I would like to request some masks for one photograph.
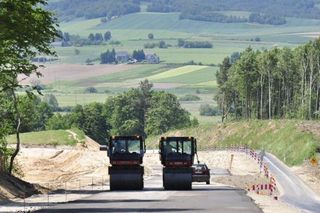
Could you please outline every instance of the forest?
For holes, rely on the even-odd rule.
[[[83,17],[87,19],[105,17],[109,19],[127,14],[133,13],[140,12],[140,0],[60,0],[62,1],[53,2],[48,5],[47,8],[48,9],[55,12],[58,16],[60,21],[69,21],[73,19]]]
[[[320,38],[294,49],[284,48],[275,48],[263,51],[255,50],[249,47],[236,58],[233,57],[232,60],[228,57],[223,60],[219,70],[216,74],[219,91],[216,98],[223,113],[223,119],[227,118],[244,119],[277,119],[281,118],[296,119],[319,119],[320,113]]]
[[[198,14],[195,12],[203,11],[203,13],[207,13],[209,11],[225,11],[229,10],[238,11],[246,11],[271,15],[273,16],[288,17],[313,18],[320,18],[320,9],[316,6],[317,2],[316,0],[267,0],[263,1],[257,0],[226,0],[222,1],[218,0],[149,0],[151,4],[148,8],[148,11],[153,12],[172,12],[195,11],[191,14]]]
[[[237,22],[248,22],[247,18],[241,17],[224,15],[218,12],[225,11],[246,11],[259,14],[262,14],[259,20],[264,19],[261,23],[273,24],[269,20],[280,19],[275,21],[275,23],[283,22],[283,17],[315,18],[320,19],[320,10],[317,6],[317,0],[267,0],[263,1],[257,0],[227,0],[223,1],[217,0],[146,0],[142,2],[148,2],[147,12],[181,12],[181,18],[205,21],[210,21],[226,23]],[[46,8],[57,13],[60,21],[69,21],[73,19],[83,17],[87,19],[96,18],[105,18],[104,21],[107,21],[113,18],[132,13],[140,12],[141,0],[62,0],[58,1],[50,2]]]

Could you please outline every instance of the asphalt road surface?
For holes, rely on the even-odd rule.
[[[271,172],[276,178],[278,185],[280,185],[282,193],[280,199],[300,209],[305,212],[320,213],[320,199],[301,179],[291,172],[289,168],[280,161],[277,158],[270,154],[266,154],[263,160],[268,166]]]
[[[141,191],[125,191],[113,192],[107,191],[93,195],[84,199],[64,204],[60,204],[47,209],[40,210],[37,212],[64,212],[68,213],[72,212],[77,213],[87,212],[91,213],[106,212],[120,212],[124,213],[129,212],[202,212],[233,213],[260,213],[262,212],[251,199],[247,196],[244,190],[227,187],[208,185],[197,183],[193,185],[193,191],[164,191],[162,188],[162,179],[161,175],[156,175],[154,176],[145,178],[145,190]]]

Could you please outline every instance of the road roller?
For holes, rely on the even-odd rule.
[[[194,161],[194,158],[197,153],[197,140],[193,137],[161,137],[159,144],[159,151],[161,164],[163,165],[163,186],[165,190],[192,190],[192,176],[193,170],[192,166]]]
[[[143,157],[145,153],[145,144],[143,136],[111,136],[108,141],[107,146],[101,146],[99,150],[105,150],[107,151],[110,163],[109,169],[110,191],[119,190],[142,190],[144,187],[144,182],[143,178],[144,172],[143,161]]]

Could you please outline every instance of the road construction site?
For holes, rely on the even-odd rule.
[[[158,150],[147,150],[144,159],[145,174],[144,191],[109,191],[108,158],[106,153],[99,151],[99,145],[88,138],[85,143],[72,148],[68,147],[23,147],[18,158],[21,170],[22,180],[42,186],[37,191],[41,193],[26,198],[21,194],[14,194],[1,188],[1,192],[12,201],[1,201],[0,212],[32,211],[37,210],[41,212],[162,212],[211,212],[215,210],[222,212],[317,212],[307,210],[297,204],[294,199],[290,199],[286,184],[279,179],[277,189],[270,192],[269,188],[256,190],[251,187],[269,183],[259,164],[249,155],[238,150],[215,150],[198,152],[199,160],[206,163],[211,170],[211,184],[199,183],[193,183],[193,191],[164,191],[162,184],[162,166],[159,160]],[[313,207],[317,208],[317,194],[310,189],[310,198],[314,197]],[[294,178],[299,178],[290,171]]]

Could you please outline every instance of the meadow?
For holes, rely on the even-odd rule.
[[[181,130],[174,130],[164,134],[161,136],[166,136],[178,134],[181,135],[191,135],[197,138],[199,150],[209,150],[218,147],[243,146],[246,145],[256,150],[263,150],[272,153],[288,165],[292,166],[300,164],[316,155],[316,151],[319,146],[319,138],[314,134],[301,128],[307,121],[291,120],[271,120],[273,121],[245,120],[247,121],[230,122],[223,124],[218,124],[214,125],[210,124],[206,125],[201,125],[195,128],[189,128]],[[160,135],[148,137],[146,142],[149,149],[158,147],[157,146],[156,142]],[[312,125],[312,121],[308,123]]]
[[[49,145],[75,145],[77,142],[72,136],[70,133],[65,130],[47,130],[49,131],[32,132],[19,134],[22,142],[22,145],[44,145],[42,144]],[[76,133],[79,140],[83,141],[85,136],[84,137],[84,133],[80,130],[76,129],[72,129],[72,131]],[[7,137],[8,144],[12,144],[16,143],[15,135],[11,135]]]
[[[192,60],[204,64],[219,64],[224,57],[236,52],[241,51],[250,46],[256,49],[262,49],[271,48],[275,46],[283,46],[292,47],[305,42],[312,38],[308,33],[314,33],[314,36],[318,36],[319,32],[315,32],[320,23],[320,20],[288,18],[288,24],[278,26],[242,23],[218,23],[188,20],[179,20],[179,13],[153,13],[143,12],[124,16],[110,21],[106,23],[101,23],[99,19],[92,19],[88,20],[80,19],[65,23],[61,23],[61,30],[72,34],[76,34],[85,38],[91,33],[103,33],[109,30],[112,34],[112,40],[121,42],[121,45],[108,45],[110,44],[91,46],[77,47],[80,51],[79,55],[74,54],[75,47],[58,47],[57,51],[60,57],[61,63],[84,63],[87,58],[94,59],[99,57],[102,52],[114,48],[119,51],[127,51],[130,53],[136,49],[143,49],[145,43],[156,43],[162,40],[173,46],[163,49],[157,48],[144,50],[149,53],[156,53],[160,56],[162,63],[185,63]],[[190,40],[201,40],[213,42],[213,48],[209,49],[190,49],[178,48],[176,45],[179,38]],[[223,13],[234,15],[248,16],[248,12],[227,11]],[[151,41],[147,37],[148,33],[153,33],[155,38]],[[253,41],[258,37],[262,40],[259,42]]]
[[[202,100],[196,101],[181,101],[182,106],[190,112],[192,116],[197,117],[202,122],[206,123],[217,121],[211,117],[199,116],[199,109],[201,104],[206,104],[215,105],[213,99],[216,88],[215,75],[217,67],[192,65],[182,66],[177,66],[161,64],[154,65],[128,65],[122,70],[116,67],[121,65],[114,65],[114,69],[110,64],[105,66],[104,74],[90,77],[90,72],[95,74],[100,72],[93,69],[102,69],[104,65],[96,66],[90,66],[93,70],[88,70],[75,78],[77,80],[57,81],[46,85],[45,93],[54,94],[58,100],[59,106],[64,107],[73,106],[77,104],[88,104],[94,102],[105,102],[108,97],[115,95],[128,90],[131,88],[136,88],[142,80],[147,79],[154,84],[154,90],[165,90],[180,97],[189,94],[197,95]],[[65,72],[61,72],[60,78],[69,79],[75,71],[69,69]],[[88,93],[84,91],[89,87],[93,87],[97,89],[97,93]],[[88,65],[77,65],[76,69],[87,70],[82,67]],[[41,81],[48,82],[45,74]],[[121,70],[113,73],[112,69]],[[61,65],[62,70],[65,65]],[[49,78],[52,76],[46,76]]]
[[[201,101],[181,102],[182,106],[191,112],[192,116],[198,117],[201,123],[216,123],[219,118],[205,117],[199,115],[199,108],[201,104],[217,105],[214,100],[217,84],[215,80],[215,73],[223,59],[235,52],[240,52],[249,47],[261,50],[277,47],[294,47],[318,36],[317,30],[320,20],[287,18],[287,24],[278,26],[242,23],[218,23],[188,20],[181,20],[178,13],[159,13],[142,12],[123,16],[101,24],[100,19],[81,19],[60,23],[61,31],[87,38],[90,33],[103,33],[111,30],[113,41],[119,41],[121,45],[112,45],[108,43],[101,45],[91,45],[79,47],[55,47],[59,57],[57,64],[61,64],[61,70],[67,64],[78,64],[86,67],[87,73],[86,77],[71,79],[63,77],[55,82],[46,85],[46,92],[55,94],[61,106],[73,106],[77,104],[87,104],[94,101],[103,102],[108,97],[138,86],[141,80],[148,79],[154,84],[154,89],[170,91],[180,97],[189,94],[200,96]],[[90,74],[90,68],[95,74],[95,67],[85,65],[87,59],[97,60],[92,63],[99,64],[99,58],[101,53],[114,48],[118,51],[126,51],[130,53],[138,49],[144,49],[145,53],[155,53],[160,57],[161,63],[156,65],[143,64],[136,67],[132,66],[117,72],[110,72],[100,75]],[[199,48],[189,49],[177,47],[178,39],[183,39],[193,41],[208,41],[213,44],[213,48],[204,49]],[[169,44],[169,48],[161,48],[145,49],[144,44],[149,43],[158,43],[162,40]],[[248,17],[250,13],[241,11],[225,11],[224,14]],[[85,93],[87,87],[93,87],[97,89],[98,93]],[[150,32],[154,34],[154,39],[150,40],[147,36]],[[200,65],[185,66],[192,61]],[[77,55],[75,49],[80,50]],[[256,41],[257,37],[261,41]]]

